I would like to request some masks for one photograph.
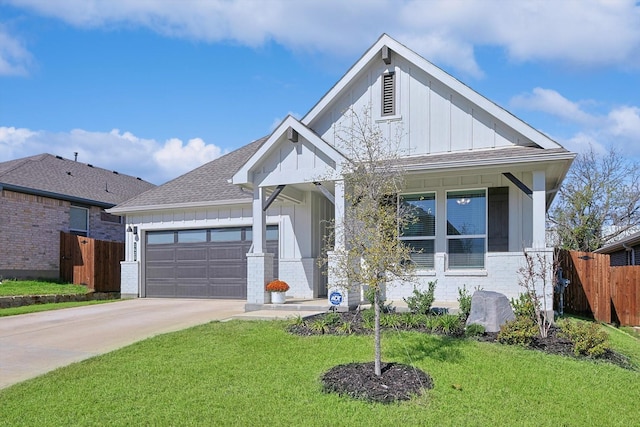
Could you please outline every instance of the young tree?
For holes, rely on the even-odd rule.
[[[375,355],[375,374],[381,376],[380,321],[380,310],[382,293],[386,285],[392,282],[412,280],[413,267],[410,257],[410,249],[399,240],[402,229],[410,223],[412,216],[409,209],[398,202],[398,196],[403,185],[403,172],[398,162],[399,154],[399,133],[396,142],[384,137],[379,127],[372,123],[370,115],[366,109],[361,115],[351,110],[348,115],[349,125],[337,128],[337,145],[348,158],[343,170],[346,210],[343,223],[335,223],[330,227],[334,235],[338,233],[344,237],[344,247],[338,247],[333,251],[337,261],[329,266],[330,271],[340,287],[351,288],[366,284],[373,295],[373,307],[375,311],[374,351]]]
[[[614,148],[604,155],[599,155],[591,148],[589,152],[579,155],[574,162],[562,187],[555,205],[548,217],[557,235],[559,246],[565,249],[584,251],[593,251],[612,241],[617,237],[640,226],[640,165],[630,160]]]

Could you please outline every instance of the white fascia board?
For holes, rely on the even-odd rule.
[[[329,157],[336,162],[336,169],[346,157],[338,150],[329,144],[289,114],[281,123],[265,142],[244,164],[233,176],[231,180],[232,184],[242,185],[251,184],[251,171],[262,159],[266,157],[279,140],[287,131],[289,127],[293,128],[301,136],[324,152]]]
[[[138,206],[118,208],[117,206],[111,209],[105,210],[108,213],[120,215],[123,214],[134,213],[149,212],[161,210],[187,209],[207,207],[211,207],[235,205],[244,205],[252,203],[252,198],[245,199],[225,200],[180,203]]]
[[[441,171],[449,169],[453,170],[463,168],[479,168],[494,167],[508,165],[518,165],[544,162],[545,163],[561,161],[572,162],[576,155],[575,153],[565,152],[567,153],[559,153],[513,157],[498,159],[469,160],[459,161],[447,161],[430,164],[412,164],[402,166],[407,173],[418,172]]]
[[[457,79],[386,34],[383,34],[378,40],[347,72],[301,120],[303,124],[308,126],[323,111],[374,57],[378,55],[383,46],[389,47],[395,54],[399,55],[422,69],[444,85],[455,91],[516,131],[545,149],[562,148],[562,146],[541,132],[532,127],[506,110]]]

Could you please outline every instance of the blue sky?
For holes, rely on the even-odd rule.
[[[79,161],[141,177],[158,185],[267,134],[289,113],[301,118],[316,103],[380,35],[383,31],[571,150],[581,152],[591,147],[606,151],[612,144],[633,157],[640,157],[640,2],[633,0],[511,1],[283,0],[242,1],[150,0],[0,0],[0,162],[45,152],[70,158],[78,151]]]

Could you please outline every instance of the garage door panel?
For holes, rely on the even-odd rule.
[[[247,282],[243,281],[232,284],[228,283],[224,284],[216,285],[215,284],[210,287],[210,296],[214,298],[232,298],[241,299],[246,298],[246,283]]]
[[[207,283],[208,266],[206,265],[197,266],[193,265],[178,265],[175,269],[175,278],[179,280],[188,279],[196,280],[200,280],[204,283]]]
[[[158,261],[175,261],[175,248],[171,247],[151,247],[147,249],[147,257],[155,262]]]
[[[175,276],[175,271],[174,264],[169,265],[159,265],[147,266],[147,279],[161,280],[169,280],[173,281],[175,279],[174,274]]]
[[[178,237],[173,239],[174,243],[166,243],[170,238],[166,236],[159,240],[147,238],[147,242],[152,240],[157,244],[147,244],[145,254],[145,287],[146,295],[152,297],[218,298],[246,299],[247,267],[246,254],[250,249],[252,242],[246,239],[251,237],[250,229],[235,228],[212,230],[209,235],[215,237],[214,241],[181,241],[179,231]],[[277,267],[278,241],[267,241],[267,251],[276,254],[274,272],[277,278]],[[207,236],[206,230],[191,230],[189,235]],[[243,236],[245,240],[221,241],[223,237],[234,237]],[[151,235],[155,232],[148,232],[147,236]],[[171,232],[161,232],[167,235]]]
[[[147,285],[147,296],[160,297],[175,297],[176,295],[175,291],[176,289],[174,281],[164,284],[163,283],[155,282],[151,285]]]
[[[209,285],[206,283],[201,284],[187,283],[182,283],[177,286],[176,297],[201,298],[205,298],[209,296]]]
[[[246,259],[246,255],[251,245],[229,245],[227,246],[217,243],[209,248],[209,259],[214,260],[214,259],[235,260]]]
[[[176,248],[176,261],[207,261],[207,248],[206,247],[202,248]]]

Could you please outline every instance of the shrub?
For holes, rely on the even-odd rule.
[[[465,336],[470,337],[482,335],[485,333],[485,327],[479,324],[474,323],[469,325],[465,328]]]
[[[439,319],[440,316],[431,316],[433,315],[426,316],[425,314],[425,320],[424,324],[426,329],[431,332],[435,331],[438,327]]]
[[[414,288],[412,295],[408,297],[403,299],[407,304],[409,309],[412,313],[421,314],[429,314],[432,305],[434,301],[434,297],[435,287],[438,280],[428,283],[428,290],[424,291],[421,291],[416,288]]]
[[[378,302],[380,309],[380,313],[391,313],[395,312],[395,308],[391,302],[389,304],[385,304],[385,299],[384,301],[381,297]],[[367,288],[364,292],[364,296],[372,307],[373,307],[375,300],[375,290],[372,288]]]
[[[458,296],[459,309],[459,314],[461,318],[466,320],[470,314],[471,308],[472,296],[470,292],[466,289],[466,285],[463,285],[463,287],[458,289],[459,298]]]
[[[519,295],[518,299],[511,299],[511,304],[514,311],[515,316],[519,318],[522,317],[529,319],[536,323],[536,316],[535,307],[533,299],[529,293],[526,292]]]
[[[395,328],[401,325],[401,320],[399,316],[398,316],[394,313],[384,313],[380,318],[380,322],[381,326],[389,328]]]
[[[400,324],[406,327],[411,328],[416,328],[421,326],[423,319],[423,315],[419,315],[409,312],[405,312],[400,315]]]
[[[517,317],[516,319],[503,325],[500,330],[497,337],[497,341],[503,344],[529,346],[533,340],[539,333],[537,324],[529,318],[525,317]]]
[[[352,334],[353,332],[353,325],[351,321],[346,321],[342,323],[335,329],[340,333],[345,334]]]
[[[302,318],[299,314],[295,316],[291,318],[290,317],[289,323],[290,321],[290,325],[295,326],[303,326],[305,323],[303,318]]]
[[[324,321],[327,326],[334,326],[338,325],[341,321],[341,315],[338,313],[334,312],[330,312],[324,316]]]
[[[458,315],[443,314],[445,315],[437,316],[435,317],[436,321],[436,330],[444,334],[449,335],[462,335],[463,331],[463,325]]]
[[[375,325],[375,315],[374,310],[370,309],[365,310],[361,311],[362,321],[363,327],[367,328],[368,329],[374,329]]]
[[[311,330],[317,333],[322,334],[329,332],[329,328],[327,324],[324,319],[319,318],[313,321],[312,321],[310,325],[309,326]]]
[[[592,322],[570,321],[568,319],[557,323],[561,330],[561,334],[571,340],[574,346],[574,354],[579,355],[586,355],[594,357],[598,357],[604,355],[606,351],[610,348],[608,336],[606,333],[598,324]]]

